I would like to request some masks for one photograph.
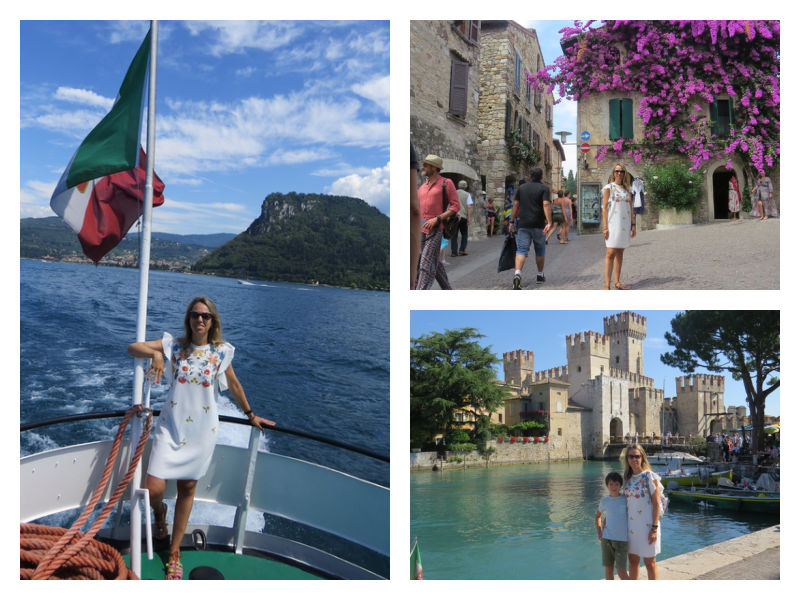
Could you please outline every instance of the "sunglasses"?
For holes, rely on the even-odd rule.
[[[198,319],[202,318],[205,321],[211,320],[214,316],[212,314],[208,312],[204,313],[200,313],[195,311],[191,311],[189,314],[192,319]]]
[[[614,170],[614,173],[623,173],[623,174],[627,171],[623,170]]]
[[[630,459],[641,459],[641,455],[628,455],[627,458]]]

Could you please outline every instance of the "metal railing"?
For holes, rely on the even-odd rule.
[[[391,462],[389,456],[364,448],[317,434],[302,431],[277,425],[273,426],[265,426],[265,430],[275,431],[327,444],[331,446],[351,451],[387,463]],[[122,418],[125,414],[125,410],[66,415],[20,425],[20,432],[23,432],[43,427],[65,423],[76,422],[108,418]],[[219,421],[237,424],[253,427],[248,420],[243,418],[219,415]],[[153,410],[153,415],[158,416],[161,410]]]

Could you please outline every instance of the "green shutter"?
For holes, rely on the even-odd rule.
[[[506,136],[510,135],[511,129],[511,113],[512,109],[511,102],[507,99],[506,103],[505,124],[505,134]]]
[[[625,139],[633,139],[634,135],[633,130],[633,101],[629,98],[623,98],[621,101],[621,119],[622,123],[621,133],[621,137]]]
[[[719,135],[718,118],[718,112],[716,99],[711,103],[709,105],[709,116],[711,123],[711,134],[717,136]]]
[[[619,139],[621,135],[620,108],[620,99],[611,99],[609,102],[609,139],[614,140]]]

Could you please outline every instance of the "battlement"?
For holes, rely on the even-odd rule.
[[[654,388],[654,379],[635,373],[611,367],[609,369],[609,376],[628,381],[638,387]]]
[[[665,410],[674,411],[678,411],[677,398],[665,398],[662,404],[662,408]],[[662,392],[663,395],[663,389]]]
[[[515,351],[505,352],[503,354],[504,361],[526,361],[530,360],[532,362],[534,359],[534,354],[532,351],[524,350],[513,350]]]
[[[693,374],[676,377],[676,390],[679,392],[702,391],[707,391],[724,392],[724,376],[705,374]]]
[[[568,378],[568,369],[567,365],[536,372],[534,375],[534,382],[540,382],[548,379],[558,379],[564,381]]]
[[[608,317],[604,317],[604,334],[609,336],[622,335],[643,339],[646,337],[647,329],[646,323],[647,319],[643,316],[629,311],[617,314]]]
[[[592,351],[601,353],[607,356],[609,351],[609,336],[590,331],[586,331],[566,336],[567,353],[586,349],[586,345],[589,344]]]

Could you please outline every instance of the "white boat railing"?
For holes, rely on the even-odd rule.
[[[251,511],[273,515],[330,534],[384,556],[389,557],[389,488],[314,463],[273,453],[259,452],[260,430],[251,427],[248,448],[218,445],[208,472],[197,483],[195,500],[233,507],[236,511],[227,544],[241,554],[254,534],[246,531],[247,515]],[[84,506],[98,483],[111,447],[111,441],[99,441],[50,450],[20,458],[20,521],[25,522]],[[112,474],[111,490],[124,473],[130,457],[130,448],[122,447]],[[176,497],[175,482],[169,482],[164,497]],[[247,420],[220,416],[221,420],[249,426]],[[388,458],[366,450],[367,454],[388,461]],[[141,460],[148,461],[150,442]],[[122,513],[120,505],[117,511],[118,524]],[[320,442],[326,438],[310,435]],[[55,418],[45,424],[63,421]],[[110,491],[101,500],[108,501]],[[347,444],[335,444],[354,449]],[[23,430],[34,428],[24,425]]]

